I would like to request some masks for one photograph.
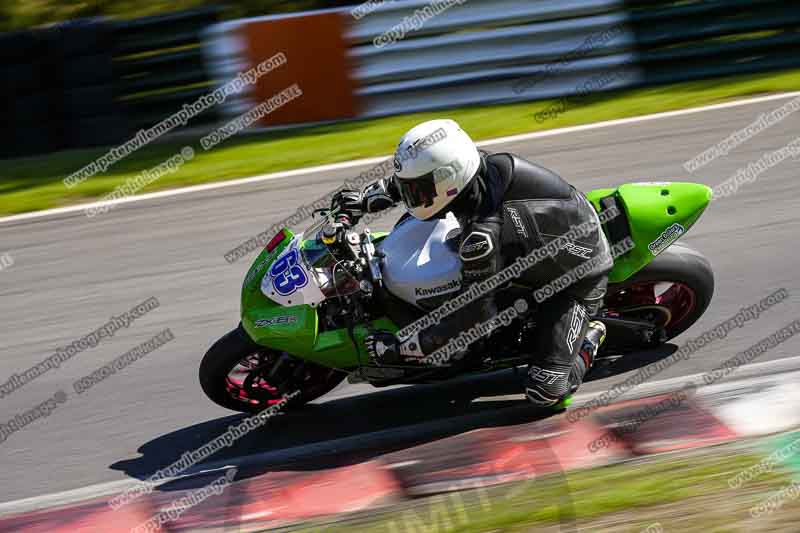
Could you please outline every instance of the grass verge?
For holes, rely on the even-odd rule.
[[[800,69],[756,76],[725,78],[588,96],[567,110],[539,124],[534,115],[553,106],[554,100],[505,105],[471,107],[300,129],[287,132],[247,135],[232,139],[208,152],[203,152],[196,139],[174,140],[145,147],[98,175],[72,189],[66,189],[61,180],[103,154],[108,148],[59,152],[39,157],[0,161],[0,215],[28,212],[98,199],[140,172],[154,167],[179,152],[181,147],[191,143],[197,156],[174,172],[160,178],[140,192],[145,192],[237,178],[315,165],[339,162],[391,153],[399,137],[414,125],[425,120],[444,117],[454,118],[477,140],[635,116],[704,105],[752,95],[795,90],[800,87]]]
[[[408,504],[330,524],[311,524],[295,531],[335,533],[353,532],[374,533],[400,533],[424,531],[478,533],[508,533],[570,530],[567,517],[571,514],[576,531],[640,532],[657,523],[665,531],[706,533],[728,531],[795,531],[800,511],[800,503],[790,500],[776,512],[754,519],[750,514],[749,509],[791,483],[790,475],[782,471],[766,473],[737,489],[730,488],[727,481],[737,473],[758,463],[762,457],[735,446],[677,456],[654,457],[638,463],[629,463],[568,473],[565,477],[547,476],[530,483],[421,499]]]

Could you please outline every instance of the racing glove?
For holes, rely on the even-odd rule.
[[[386,182],[383,178],[367,186],[363,192],[363,208],[366,213],[375,213],[389,209],[395,206],[399,200],[399,192],[393,187],[394,181]]]
[[[341,210],[357,214],[364,212],[364,203],[362,194],[358,191],[345,189],[338,192],[333,196],[332,205],[339,207]]]

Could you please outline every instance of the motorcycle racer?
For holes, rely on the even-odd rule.
[[[569,242],[553,256],[534,265],[515,281],[535,291],[585,262],[599,258],[597,265],[590,273],[545,301],[536,316],[537,333],[525,382],[526,397],[535,404],[545,406],[562,406],[582,383],[605,336],[605,325],[590,318],[597,313],[605,295],[609,273],[613,265],[608,243],[595,210],[583,194],[553,172],[510,153],[490,153],[479,150],[465,131],[453,120],[433,120],[414,127],[401,138],[394,157],[395,173],[390,179],[379,180],[360,191],[340,191],[333,200],[343,208],[354,212],[377,213],[403,202],[409,215],[421,220],[439,218],[453,212],[461,226],[459,253],[462,263],[462,291],[471,284],[485,280],[516,260],[562,236],[572,227],[594,221],[594,229],[579,240]],[[498,314],[492,292],[476,302],[410,338],[400,339],[388,331],[375,332],[366,338],[367,350],[375,364],[395,364],[419,361],[474,324],[494,318]]]

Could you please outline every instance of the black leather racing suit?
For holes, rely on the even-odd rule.
[[[597,266],[565,289],[556,292],[541,304],[537,320],[538,337],[531,349],[533,358],[526,382],[526,393],[533,402],[549,405],[578,388],[591,362],[578,357],[591,316],[597,312],[605,294],[608,273],[613,265],[608,243],[595,210],[585,196],[555,173],[512,154],[481,152],[482,164],[471,187],[463,191],[446,209],[458,218],[463,230],[459,249],[462,262],[462,287],[485,280],[513,262],[567,233],[571,228],[588,222],[594,229],[581,238],[571,241],[553,256],[537,263],[515,281],[535,291],[593,258],[597,258]],[[422,353],[428,354],[476,323],[493,319],[497,312],[490,295],[427,330],[419,338]],[[396,186],[391,183],[385,188],[394,203],[401,201]]]

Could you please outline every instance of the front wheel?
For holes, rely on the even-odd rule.
[[[300,389],[300,394],[289,403],[289,407],[296,407],[320,397],[334,389],[346,376],[345,372],[325,367],[299,359],[290,355],[263,347],[253,342],[240,324],[238,328],[230,332],[215,342],[202,359],[199,370],[199,378],[202,389],[213,402],[228,409],[249,413],[259,412],[284,400],[288,395]]]

